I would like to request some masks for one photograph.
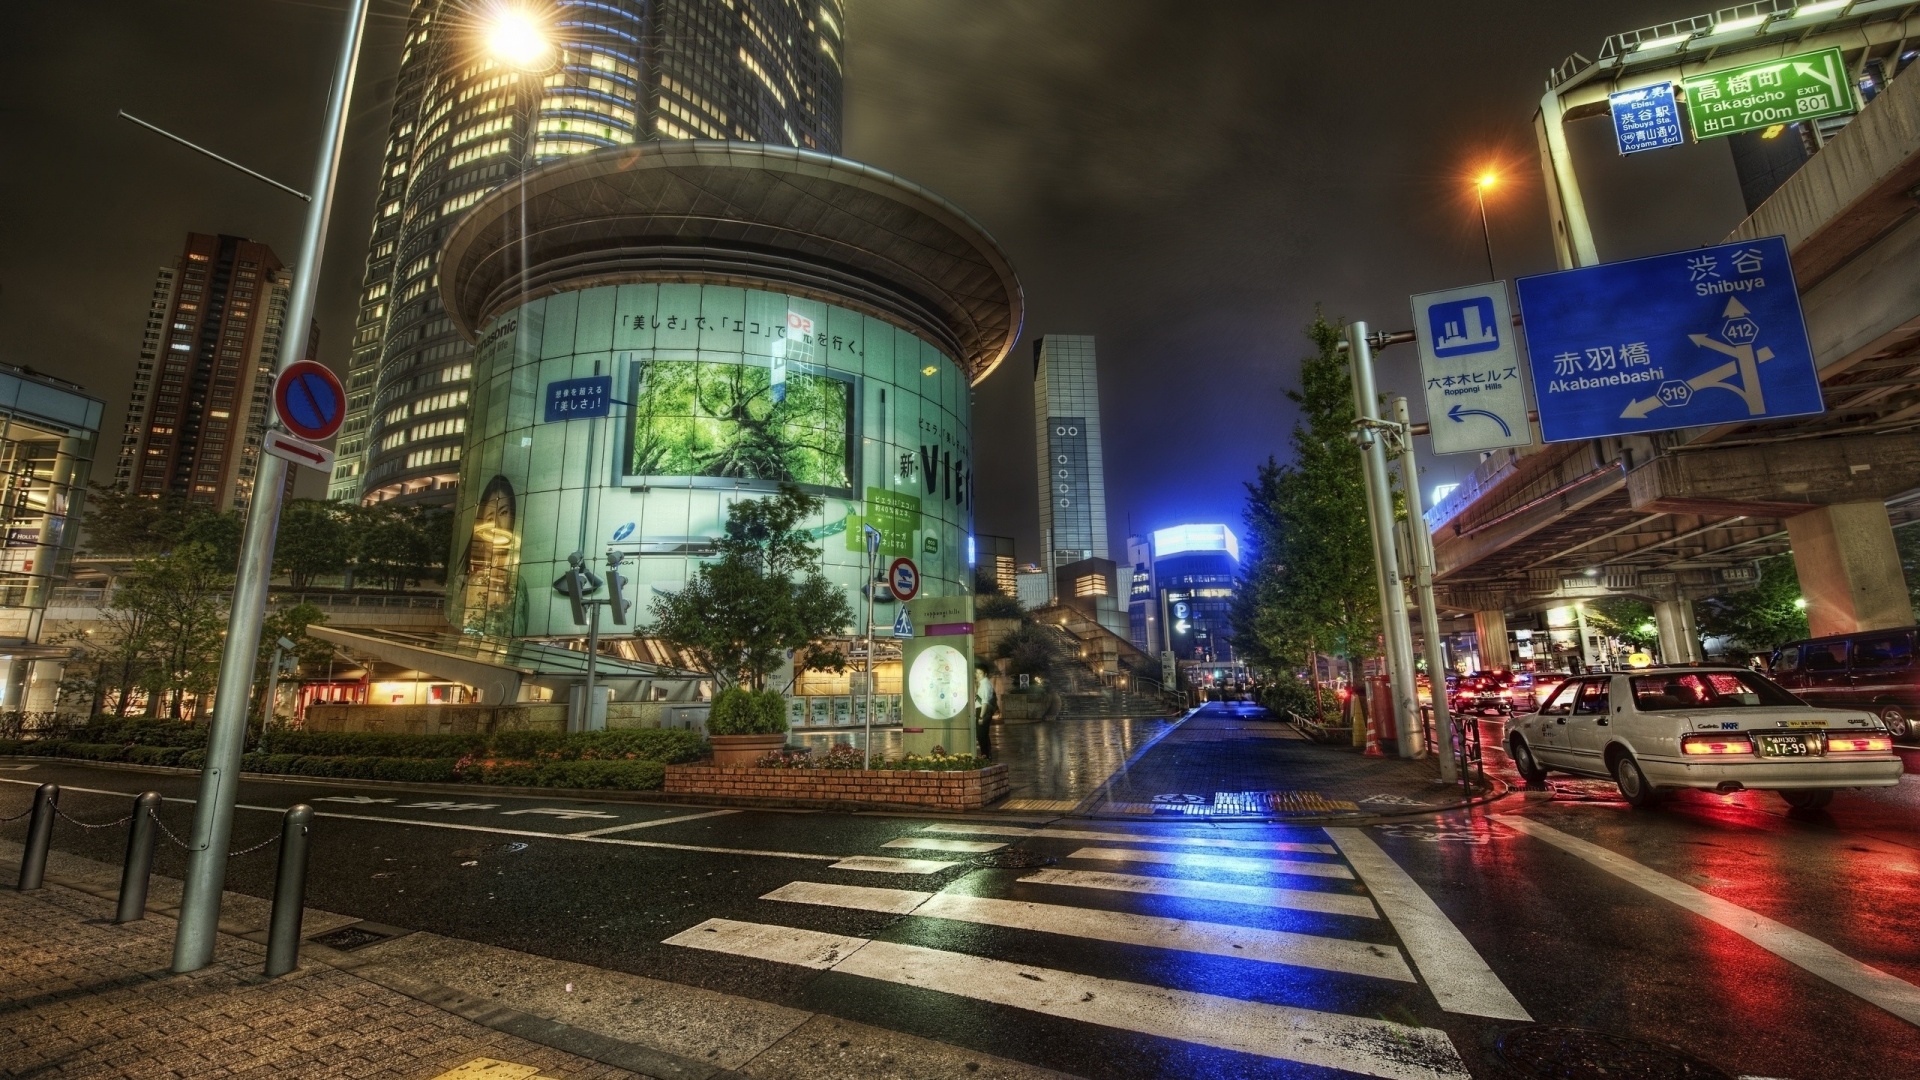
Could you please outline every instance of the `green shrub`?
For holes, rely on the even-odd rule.
[[[324,756],[355,756],[405,758],[444,758],[484,752],[489,738],[484,735],[401,734],[365,732],[312,732],[274,728],[263,737],[259,748],[264,753]]]
[[[772,691],[752,691],[737,686],[719,692],[712,703],[707,724],[709,735],[782,734],[788,731],[786,704],[782,695]]]
[[[108,743],[195,748],[205,748],[208,736],[208,726],[163,718],[118,718],[102,716],[94,718],[75,734],[75,740],[91,743]]]
[[[901,758],[873,762],[873,768],[883,770],[965,771],[983,769],[993,763],[989,759],[978,755],[955,755],[937,752],[929,755],[908,755]]]
[[[1338,698],[1331,689],[1323,687],[1320,692],[1319,705],[1316,709],[1313,687],[1304,680],[1289,676],[1284,676],[1262,688],[1259,695],[1260,703],[1275,714],[1276,718],[1285,720],[1289,712],[1317,720],[1338,714]]]
[[[27,745],[25,741],[17,739],[0,739],[0,755],[18,755],[25,752],[24,747]]]
[[[655,790],[664,784],[665,765],[659,762],[636,760],[628,761],[576,760],[551,762],[540,768],[537,784],[542,787],[636,790]]]
[[[975,601],[975,619],[1024,618],[1025,612],[1017,600],[999,593],[976,594]]]

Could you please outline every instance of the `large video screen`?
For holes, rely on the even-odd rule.
[[[651,359],[634,363],[626,469],[628,477],[687,477],[794,484],[823,493],[849,494],[854,484],[853,387],[850,378],[787,367],[783,400],[776,400],[769,368],[738,363]]]

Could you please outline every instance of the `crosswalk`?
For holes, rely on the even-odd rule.
[[[828,869],[862,871],[866,881],[796,879],[765,894],[767,921],[711,918],[666,939],[664,944],[864,979],[1210,1050],[1270,1059],[1281,1073],[1304,1065],[1390,1080],[1466,1080],[1471,1075],[1447,1032],[1411,1019],[1445,1013],[1519,1021],[1532,1019],[1465,938],[1401,868],[1358,829],[1292,829],[1285,839],[1239,839],[1088,828],[939,823],[878,844],[881,854],[849,856]],[[1064,852],[1046,866],[1018,870],[975,868],[963,859],[1000,851],[1012,842]],[[807,927],[873,925],[805,918],[804,908],[883,916],[883,929],[866,936]],[[1142,981],[1113,978],[1112,946],[1152,960],[1125,968],[1158,974]],[[1387,1000],[1428,1002],[1416,1009],[1380,1007]],[[939,929],[951,923],[973,926],[965,935]],[[1025,956],[1044,956],[1051,967],[1024,962]]]

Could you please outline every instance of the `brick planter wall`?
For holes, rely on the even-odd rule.
[[[750,767],[719,767],[703,764],[667,766],[664,792],[669,795],[702,796],[722,801],[822,804],[915,806],[956,811],[980,809],[1005,796],[1011,788],[1006,765],[993,765],[981,770],[963,771],[857,770],[831,769],[770,769]]]

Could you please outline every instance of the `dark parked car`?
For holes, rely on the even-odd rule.
[[[1867,631],[1791,643],[1775,650],[1770,661],[1773,680],[1813,706],[1863,708],[1876,714],[1896,740],[1908,740],[1920,733],[1915,717],[1920,714],[1920,671],[1914,664],[1915,628]]]
[[[1459,679],[1453,688],[1448,708],[1457,713],[1477,715],[1489,712],[1511,716],[1514,711],[1514,676],[1508,672],[1476,672]]]

